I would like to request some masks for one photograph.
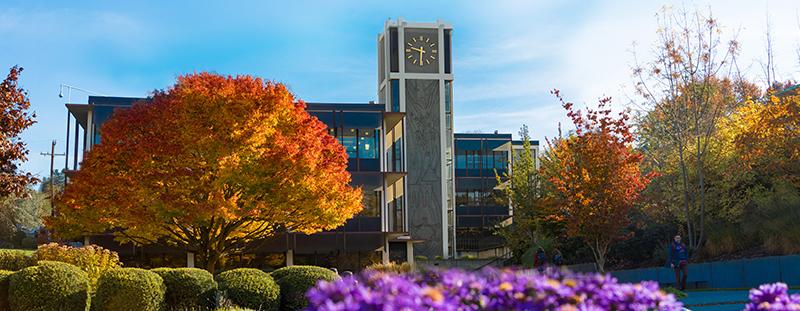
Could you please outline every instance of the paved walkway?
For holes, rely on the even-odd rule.
[[[692,291],[688,292],[688,296],[682,300],[686,308],[695,311],[735,311],[743,310],[745,304],[748,300],[749,290],[720,290],[718,291]],[[790,293],[798,293],[798,290],[791,290]]]

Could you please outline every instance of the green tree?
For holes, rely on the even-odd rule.
[[[549,245],[552,240],[551,231],[547,230],[553,226],[555,213],[551,207],[543,181],[538,171],[537,159],[531,149],[530,135],[527,126],[523,126],[519,133],[523,142],[523,148],[518,152],[513,152],[511,170],[503,175],[496,174],[497,183],[502,189],[503,198],[510,203],[513,218],[510,224],[498,229],[498,234],[504,238],[508,247],[512,250],[514,256],[518,258],[528,250]]]
[[[5,247],[21,247],[26,233],[35,231],[43,226],[43,218],[49,215],[51,211],[50,200],[48,194],[29,189],[24,194],[5,197],[0,199],[0,240]]]

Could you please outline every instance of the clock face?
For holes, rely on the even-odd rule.
[[[406,59],[413,65],[419,66],[421,67],[435,63],[438,56],[438,47],[435,40],[433,40],[429,37],[422,35],[416,35],[406,40],[405,51]]]

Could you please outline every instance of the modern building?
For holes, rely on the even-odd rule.
[[[502,181],[512,168],[511,164],[516,153],[523,149],[521,141],[513,141],[511,134],[456,133],[455,138],[455,159],[456,227],[457,254],[481,258],[505,256],[510,250],[504,246],[503,238],[495,234],[496,227],[510,224],[512,213],[509,204],[503,197],[499,187],[498,178]],[[531,141],[532,155],[536,158],[538,151],[538,141]]]
[[[510,134],[453,134],[453,118],[452,27],[444,22],[416,23],[388,20],[377,38],[378,63],[377,100],[366,103],[308,103],[307,111],[329,126],[329,131],[345,148],[349,158],[348,169],[352,176],[351,184],[363,188],[364,211],[336,230],[310,235],[286,233],[264,242],[255,254],[246,254],[234,259],[242,264],[278,266],[297,264],[311,264],[357,270],[373,262],[404,261],[414,262],[415,256],[444,259],[468,253],[484,257],[503,252],[501,240],[491,234],[492,228],[510,217],[508,204],[490,200],[496,182],[495,171],[501,174],[508,170],[513,148]],[[87,104],[68,103],[67,142],[68,155],[65,169],[78,169],[82,154],[101,142],[100,128],[115,109],[124,109],[146,98],[129,98],[90,96]],[[96,236],[91,241],[120,251],[121,256],[131,258],[158,257],[188,264],[194,260],[185,251],[153,246],[139,248],[115,244],[108,236]]]

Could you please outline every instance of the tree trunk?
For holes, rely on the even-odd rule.
[[[212,275],[216,273],[216,271],[217,265],[221,257],[220,253],[214,250],[211,250],[207,249],[202,252],[202,258],[204,259],[206,266],[206,270],[212,274]]]
[[[604,268],[606,260],[606,256],[608,245],[608,243],[602,242],[598,239],[595,239],[593,243],[587,241],[590,248],[595,258],[595,262],[599,273],[606,273]]]
[[[692,224],[690,211],[689,206],[691,200],[690,199],[689,183],[688,174],[684,158],[684,152],[681,144],[680,146],[679,155],[679,160],[683,182],[684,188],[684,212],[686,220],[687,232],[687,238],[689,242],[691,248],[694,248],[693,242],[694,240],[693,228]]]
[[[700,199],[700,210],[699,221],[697,225],[697,229],[698,233],[695,244],[694,250],[699,249],[703,243],[704,235],[705,208],[706,206],[705,194],[704,165],[703,155],[700,148],[701,142],[698,136],[697,143],[698,154],[697,157],[697,166],[699,183]]]

